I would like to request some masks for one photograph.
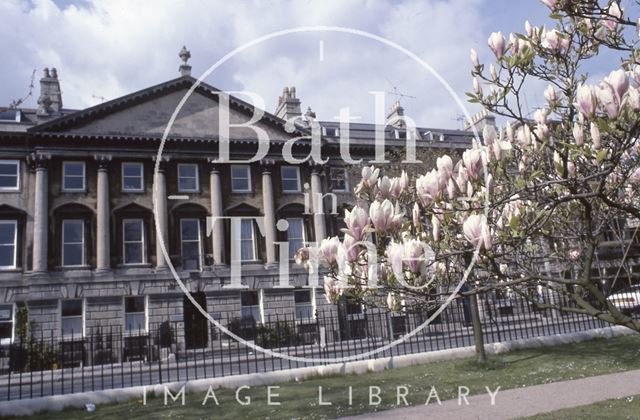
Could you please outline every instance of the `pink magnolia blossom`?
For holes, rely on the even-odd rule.
[[[377,186],[377,196],[381,198],[389,198],[390,196],[391,185],[391,181],[386,175],[378,179]]]
[[[409,181],[407,173],[403,170],[399,177],[395,177],[390,180],[390,184],[389,197],[396,199],[401,196],[406,189]]]
[[[604,82],[599,85],[597,92],[597,97],[601,107],[605,112],[609,119],[616,119],[619,115],[621,108],[621,104],[618,99],[616,93],[614,89],[609,83]]]
[[[639,89],[631,86],[627,92],[627,102],[631,109],[635,111],[640,111],[640,91]]]
[[[346,261],[351,263],[356,261],[360,252],[361,248],[356,239],[349,235],[345,235],[342,244],[342,250],[338,250],[344,252],[344,257]]]
[[[374,201],[369,208],[369,216],[373,225],[378,232],[385,232],[391,229],[398,227],[398,222],[402,220],[403,214],[398,212],[390,200],[386,199],[381,203],[378,201]]]
[[[488,40],[488,44],[491,49],[495,55],[497,59],[501,59],[503,57],[505,49],[505,39],[501,32],[493,32],[490,36]]]
[[[341,245],[338,237],[334,235],[334,237],[322,239],[322,240],[318,249],[318,257],[320,261],[332,265],[336,263],[338,253],[338,249]]]
[[[472,215],[467,218],[463,225],[463,230],[465,238],[476,248],[488,250],[492,247],[491,235],[486,216],[475,214],[477,215]]]
[[[531,131],[529,126],[525,124],[524,126],[519,128],[517,133],[517,137],[519,142],[521,146],[525,147],[530,146],[532,142],[531,135]]]
[[[584,116],[589,118],[593,116],[595,112],[597,104],[597,98],[594,86],[585,85],[581,85],[577,90],[576,99],[576,105],[578,109]]]
[[[615,94],[619,104],[622,103],[622,99],[629,87],[629,78],[626,72],[621,69],[613,71],[608,76],[604,78],[604,82],[611,86]]]
[[[404,245],[396,242],[391,242],[388,246],[386,250],[386,255],[390,265],[393,272],[397,277],[401,277],[403,273]]]
[[[573,261],[577,261],[579,258],[581,254],[581,251],[577,249],[576,249],[569,251],[568,256],[569,260]]]
[[[533,33],[533,27],[529,21],[527,19],[525,22],[525,31],[527,35],[527,36],[531,37]]]
[[[436,161],[436,165],[438,172],[444,175],[448,179],[452,176],[453,172],[453,161],[450,156],[445,154],[444,156],[438,157]]]
[[[515,139],[513,127],[510,122],[507,122],[505,130],[506,131],[507,139],[509,142],[509,143],[513,144]]]
[[[618,24],[616,20],[622,17],[623,12],[616,1],[612,1],[606,13],[614,18],[609,17],[605,17],[602,21],[602,25],[609,30],[612,31],[616,29]]]
[[[344,221],[347,227],[347,228],[342,231],[351,236],[357,240],[361,240],[366,232],[366,230],[369,226],[369,218],[366,211],[363,208],[356,206],[350,212],[347,208],[345,211]]]
[[[556,5],[558,0],[542,0],[540,1],[551,9],[554,9]]]
[[[380,169],[373,166],[368,167],[364,167],[362,170],[362,182],[365,186],[369,188],[373,188],[377,183],[379,175]]]
[[[344,291],[340,286],[339,281],[332,277],[326,276],[324,278],[324,285],[325,297],[328,303],[333,304],[337,304]]]
[[[416,193],[423,207],[426,207],[435,201],[439,200],[441,196],[440,185],[440,181],[438,171],[434,169],[428,173],[417,178],[416,181]]]
[[[462,157],[464,165],[467,170],[468,175],[472,180],[476,181],[480,178],[482,171],[482,153],[480,149],[469,149],[464,152]]]
[[[555,28],[549,31],[545,31],[542,35],[541,46],[546,49],[556,52],[563,51],[567,49],[569,45],[569,40],[558,31]]]

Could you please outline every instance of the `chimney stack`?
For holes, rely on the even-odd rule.
[[[278,103],[276,109],[275,115],[280,118],[286,120],[302,116],[301,109],[301,104],[300,100],[296,96],[296,91],[295,87],[284,87],[282,95],[278,99]]]
[[[477,130],[481,133],[486,125],[496,126],[496,120],[495,116],[491,114],[486,109],[479,112],[471,117],[471,121],[465,120],[464,122],[463,129],[466,131],[471,130],[471,128],[475,126]]]
[[[406,127],[404,119],[404,109],[401,105],[399,100],[396,100],[390,109],[387,115],[386,120],[386,124],[398,128],[402,128]]]
[[[37,115],[41,118],[47,118],[53,116],[59,115],[63,106],[60,86],[56,69],[52,68],[50,72],[48,68],[45,68],[43,72],[43,76],[40,80],[40,95],[37,102],[38,106]]]
[[[191,71],[192,67],[186,62],[191,58],[191,54],[190,51],[186,49],[186,45],[185,47],[184,45],[179,53],[179,56],[183,63],[179,68],[180,75],[184,77],[185,76],[189,76],[191,75]]]

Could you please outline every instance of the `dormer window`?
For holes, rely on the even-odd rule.
[[[339,137],[339,128],[335,127],[322,127],[322,133],[324,136],[333,137]]]

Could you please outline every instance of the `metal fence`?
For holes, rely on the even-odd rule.
[[[208,323],[194,334],[185,335],[183,324],[165,323],[150,326],[148,330],[131,333],[115,328],[98,328],[85,334],[61,338],[53,332],[37,336],[0,348],[0,400],[9,400],[144,385],[272,371],[330,363],[297,361],[258,351],[227,336]],[[315,359],[335,359],[371,352],[413,331],[430,316],[430,312],[406,312],[392,313],[351,306],[350,310],[318,312],[311,319],[296,319],[295,315],[270,316],[261,323],[233,317],[219,319],[220,323],[245,340],[283,355]],[[481,295],[479,301],[484,338],[487,343],[589,330],[608,326],[601,321],[579,314],[541,310],[521,296],[499,296]],[[393,347],[370,355],[369,359],[447,349],[474,345],[469,298],[460,298],[453,301],[432,323]],[[548,290],[536,296],[542,302],[553,302],[566,297]],[[638,308],[625,296],[619,298],[615,303],[632,313]]]

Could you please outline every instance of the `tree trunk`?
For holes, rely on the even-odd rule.
[[[485,363],[487,359],[484,346],[484,341],[483,336],[482,325],[480,321],[480,316],[478,302],[478,298],[477,294],[470,295],[471,303],[472,320],[473,326],[474,339],[474,343],[476,348],[477,360],[480,363]]]

